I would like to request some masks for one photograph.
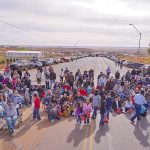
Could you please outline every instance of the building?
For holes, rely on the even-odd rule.
[[[5,53],[6,57],[9,58],[26,58],[33,57],[31,58],[35,57],[40,58],[44,56],[42,51],[8,51],[6,52]]]

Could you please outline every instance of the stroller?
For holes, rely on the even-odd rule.
[[[148,106],[149,105],[145,104],[141,106],[140,114],[141,116],[146,117],[147,115]]]

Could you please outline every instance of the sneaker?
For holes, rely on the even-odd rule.
[[[104,126],[104,123],[99,123],[99,125]]]
[[[15,129],[14,130],[13,128],[12,133],[15,133]]]
[[[137,118],[138,121],[142,120],[140,119],[142,118]]]
[[[88,123],[84,123],[85,127],[87,124]]]
[[[93,120],[97,119],[95,118],[97,117],[92,117]]]
[[[57,120],[60,120],[59,116],[58,118],[57,116]]]
[[[130,120],[131,122],[132,125],[135,121],[134,120]]]
[[[90,126],[90,121],[89,123],[86,124]]]
[[[80,122],[76,122],[76,125],[80,125]]]
[[[51,122],[52,123],[55,121],[52,119]]]

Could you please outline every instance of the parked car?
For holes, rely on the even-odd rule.
[[[27,60],[17,60],[16,62],[12,63],[9,65],[11,70],[18,70],[19,68],[23,70],[27,68],[29,69],[31,66]]]
[[[69,62],[71,60],[67,59],[69,58],[63,57],[60,59],[64,62]]]
[[[48,58],[50,59],[46,61],[46,65],[53,65],[54,63],[54,59],[52,58]]]
[[[55,58],[54,61],[55,65],[56,64],[60,63],[60,59],[59,58]]]
[[[43,67],[42,62],[38,61],[30,61],[30,63],[29,63],[31,67],[31,68],[35,68],[42,67],[42,65]]]
[[[144,64],[138,63],[133,63],[131,62],[127,64],[127,67],[132,68],[138,69],[144,66]]]
[[[124,60],[123,65],[126,66],[130,63],[132,62],[125,61]]]
[[[146,64],[141,68],[148,69],[150,69],[150,65]]]
[[[42,66],[46,66],[46,60],[40,60],[38,61],[42,63]]]

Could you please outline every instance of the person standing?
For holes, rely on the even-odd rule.
[[[9,66],[7,66],[4,71],[4,77],[10,79],[11,79],[11,70]]]
[[[119,80],[120,78],[120,74],[118,70],[117,71],[115,74],[115,79]]]
[[[33,119],[36,119],[41,120],[40,113],[40,100],[37,94],[35,93],[34,92],[33,98],[34,104],[33,115]]]
[[[27,68],[26,67],[24,74],[24,78],[29,77],[30,79],[30,74]]]
[[[101,118],[100,119],[100,125],[102,125],[103,127],[104,123],[104,119],[106,111],[106,101],[104,99],[101,104],[100,111]]]
[[[71,88],[73,89],[74,81],[74,76],[72,72],[70,72],[69,77],[69,83]]]
[[[37,70],[36,77],[38,85],[39,84],[41,84],[42,76],[42,74],[40,70]]]
[[[4,78],[3,73],[0,72],[0,90],[4,89],[3,88],[3,84]]]
[[[93,97],[93,103],[92,101],[94,111],[93,112],[92,119],[96,119],[97,114],[97,110],[100,109],[101,100],[101,96],[99,95],[98,90],[96,90]]]
[[[56,74],[52,69],[52,72],[50,72],[50,90],[52,87],[52,85],[55,85],[56,75]]]
[[[147,104],[147,101],[146,101],[144,96],[140,93],[138,87],[135,91],[136,93],[134,97],[135,104],[135,108],[136,112],[132,118],[131,119],[131,123],[133,123],[136,117],[138,119],[136,120],[141,120],[140,115],[141,106],[144,104]]]
[[[22,71],[20,67],[17,71],[19,75],[20,79],[22,79]]]
[[[50,78],[50,74],[45,66],[44,70],[45,82],[46,89],[49,89],[50,82],[49,84]]]
[[[108,67],[106,70],[106,75],[109,76],[111,72],[110,68]]]
[[[120,69],[122,69],[123,65],[123,61],[120,61]]]
[[[63,83],[64,72],[63,69],[61,69],[60,77],[60,81],[61,79]]]

